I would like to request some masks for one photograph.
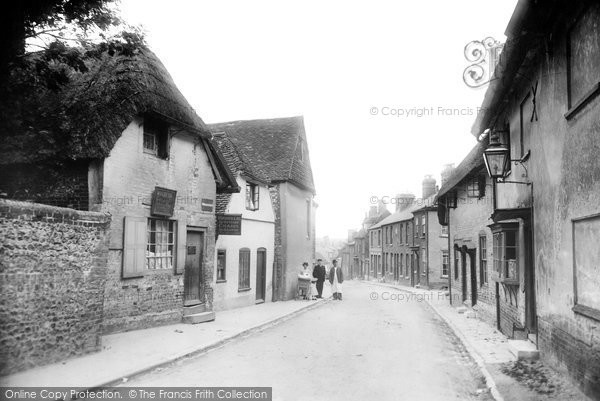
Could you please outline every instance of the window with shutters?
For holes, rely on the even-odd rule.
[[[216,281],[219,282],[225,282],[226,280],[226,250],[222,249],[218,249],[220,250],[217,250],[217,274]]]
[[[146,267],[146,269],[154,270],[159,269],[172,269],[173,267],[175,246],[174,221],[169,220],[149,218],[147,225]]]
[[[249,210],[255,211],[259,209],[259,186],[253,183],[247,182],[246,185],[246,209]]]
[[[238,291],[250,290],[250,249],[246,248],[242,248],[239,252],[239,263],[238,286]]]

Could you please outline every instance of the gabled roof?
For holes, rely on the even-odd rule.
[[[270,183],[285,182],[290,182],[304,189],[310,190],[314,195],[315,189],[303,120],[301,116],[296,117],[239,121],[235,121],[208,125],[213,134],[224,133],[236,150],[241,160],[253,174],[267,178]]]

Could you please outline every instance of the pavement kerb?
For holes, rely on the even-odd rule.
[[[436,306],[426,299],[427,304],[431,307],[440,318],[445,321],[462,343],[478,366],[485,379],[486,384],[495,401],[504,401],[504,399],[499,392],[495,381],[487,369],[483,358],[470,343],[462,332],[452,321],[448,319],[440,312]],[[407,293],[418,294],[418,292],[406,287],[397,286],[390,284],[368,281],[367,284],[372,284],[384,287],[393,288]]]
[[[248,334],[258,332],[280,323],[307,311],[314,309],[326,303],[332,297],[328,297],[299,309],[253,326],[209,344],[198,347],[193,349],[189,349],[174,355],[174,356],[140,369],[137,369],[125,374],[121,374],[115,379],[82,389],[83,390],[91,390],[106,387],[110,387],[122,383],[124,378],[131,378],[151,371],[155,369],[172,363],[184,358],[201,354],[218,348],[225,344]]]

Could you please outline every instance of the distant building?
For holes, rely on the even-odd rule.
[[[367,270],[367,274],[368,278],[378,278],[382,277],[382,237],[381,228],[378,223],[391,214],[386,208],[384,203],[380,201],[377,205],[371,206],[369,211],[363,222],[363,228],[367,230],[369,247],[369,267]]]
[[[301,270],[303,262],[311,263],[315,258],[315,211],[317,206],[314,200],[315,190],[303,117],[299,117],[229,122],[210,125],[212,132],[224,132],[238,151],[242,161],[251,165],[253,170],[262,174],[268,181],[269,193],[275,219],[275,236],[273,282],[273,300],[288,300],[295,297],[298,271]]]

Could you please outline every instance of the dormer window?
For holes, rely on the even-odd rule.
[[[143,125],[143,149],[144,153],[153,155],[165,159],[168,157],[169,151],[168,147],[169,147],[168,125],[156,119],[150,118],[145,118]]]
[[[255,211],[259,209],[259,186],[256,184],[248,182],[246,185],[246,209],[248,210]]]
[[[485,194],[485,176],[479,175],[480,176],[471,177],[467,184],[467,196],[470,198],[482,198]]]

